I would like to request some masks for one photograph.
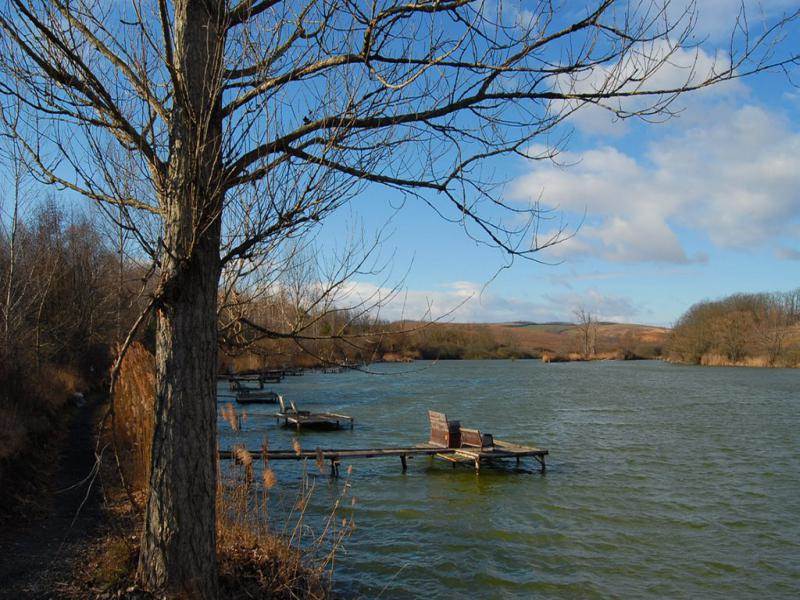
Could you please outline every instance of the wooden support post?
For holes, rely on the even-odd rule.
[[[480,471],[480,459],[479,457],[475,459],[475,467],[476,473]]]
[[[516,465],[518,469],[520,465],[520,458],[518,455],[516,458]]]
[[[546,467],[545,460],[544,456],[538,457],[540,456],[534,456],[535,459],[539,462],[540,466],[540,473],[544,474],[546,471]]]
[[[400,455],[402,467],[402,471],[404,474],[407,470],[407,458],[405,454]]]
[[[331,477],[338,477],[338,467],[337,462],[335,459],[331,458],[330,463],[331,461]]]

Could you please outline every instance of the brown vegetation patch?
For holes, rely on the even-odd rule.
[[[224,598],[325,598],[328,594],[330,531],[326,530],[316,543],[301,551],[291,538],[271,531],[267,517],[269,490],[277,484],[274,474],[265,464],[261,478],[253,478],[254,461],[246,449],[240,448],[235,465],[220,464],[217,500],[217,548],[221,593]],[[154,357],[142,346],[134,343],[123,361],[115,393],[115,430],[122,469],[139,506],[143,506],[147,491],[155,393]],[[116,524],[115,530],[125,532],[102,539],[93,551],[95,558],[76,578],[75,588],[70,593],[71,597],[151,598],[134,584],[142,517],[131,507],[112,462],[103,466],[110,502],[106,510]],[[300,518],[294,530],[307,530],[302,520],[309,497],[303,494],[291,511]],[[239,416],[231,403],[221,407],[234,431],[238,430]],[[340,544],[342,529],[338,529],[333,544]],[[313,559],[324,548],[322,560]]]
[[[29,518],[39,513],[42,508],[40,500],[41,491],[47,487],[56,464],[56,449],[68,419],[67,408],[69,401],[76,392],[85,388],[82,378],[72,368],[51,366],[24,369],[17,365],[8,365],[0,374],[0,396],[0,521],[13,517]]]
[[[792,367],[800,366],[800,289],[790,292],[766,294],[737,294],[715,301],[706,301],[695,304],[680,318],[669,339],[667,358],[673,362],[718,366]]]
[[[154,425],[155,383],[155,363],[153,355],[139,343],[134,342],[129,348],[121,364],[114,395],[114,414],[113,423],[116,447],[121,456],[121,461],[126,481],[136,490],[145,490],[149,481],[151,448]]]

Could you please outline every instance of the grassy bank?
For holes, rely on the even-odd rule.
[[[286,533],[274,531],[270,524],[270,491],[279,483],[268,464],[257,465],[246,450],[240,448],[234,464],[220,464],[217,498],[217,548],[222,596],[228,598],[325,598],[329,596],[330,570],[333,558],[350,527],[341,524],[335,510],[321,532],[308,543],[309,527],[303,515],[313,492],[313,481],[309,478],[291,511],[296,517]],[[152,436],[152,416],[155,379],[153,357],[140,345],[134,344],[123,362],[115,397],[115,417],[102,434],[110,448],[115,443],[120,462],[119,469],[111,457],[102,464],[102,476],[107,513],[112,526],[109,534],[96,541],[90,552],[92,560],[77,573],[71,593],[74,597],[148,597],[136,588],[135,575],[150,468],[149,441]],[[232,405],[226,405],[223,414],[234,431],[238,431],[239,416]],[[301,532],[306,541],[300,549]]]
[[[58,443],[69,419],[71,405],[76,393],[86,391],[86,384],[74,369],[49,365],[39,368],[22,368],[7,360],[0,368],[0,470],[0,521],[37,516],[45,508],[41,503],[40,498],[47,487],[56,463]]]

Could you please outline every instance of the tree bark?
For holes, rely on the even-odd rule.
[[[218,250],[208,243],[188,265],[173,275],[168,284],[174,290],[159,307],[156,346],[157,391],[150,489],[146,511],[139,566],[140,581],[145,589],[194,598],[215,598],[217,594],[215,497],[216,493],[216,388],[215,374],[217,355],[216,305],[218,271]]]
[[[218,596],[216,549],[216,412],[217,296],[220,271],[220,237],[223,196],[220,184],[222,167],[220,98],[224,28],[221,22],[223,0],[183,0],[174,2],[174,70],[178,85],[171,122],[169,171],[160,191],[163,216],[163,253],[157,311],[156,358],[157,377],[155,421],[150,484],[138,569],[139,583],[147,590],[173,597],[213,599]]]

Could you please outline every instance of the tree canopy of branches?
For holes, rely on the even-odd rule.
[[[216,316],[220,273],[232,265],[266,260],[284,240],[300,235],[370,185],[385,185],[429,206],[441,217],[460,224],[474,239],[514,255],[529,256],[562,238],[563,230],[540,236],[538,208],[505,204],[482,167],[504,153],[542,159],[554,156],[563,141],[558,125],[586,105],[600,106],[623,118],[668,116],[679,94],[766,69],[787,67],[797,60],[781,46],[786,27],[794,22],[797,13],[783,15],[751,34],[745,15],[734,15],[728,56],[705,68],[690,59],[681,82],[660,85],[656,74],[692,52],[693,7],[681,10],[665,0],[596,0],[582,8],[535,0],[523,16],[502,3],[467,0],[287,1],[273,0],[7,0],[0,9],[0,91],[5,97],[3,116],[29,162],[46,181],[92,199],[131,232],[157,263],[159,283],[151,301],[157,315],[157,399],[152,471],[139,566],[140,581],[146,588],[210,599],[217,595],[214,541]]]
[[[747,358],[763,359],[768,366],[779,364],[794,366],[798,358],[797,336],[799,332],[791,330],[800,323],[800,289],[789,292],[753,294],[735,294],[721,300],[700,302],[694,305],[682,315],[671,332],[668,347],[668,354],[673,360],[697,365],[712,356],[718,356],[730,363],[735,364]]]

